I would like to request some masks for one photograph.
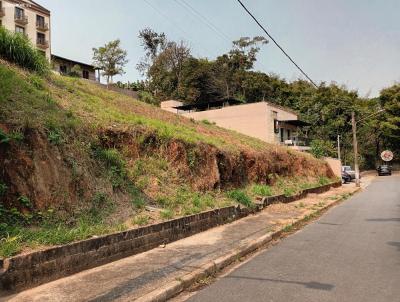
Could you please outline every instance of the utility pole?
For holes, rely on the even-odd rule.
[[[356,127],[355,114],[353,110],[352,115],[352,122],[353,140],[354,155],[354,159],[355,175],[356,187],[360,187],[360,178],[358,160],[358,151],[357,134],[356,135],[357,130]]]
[[[340,137],[341,139],[340,135],[337,135],[337,145],[338,155],[338,159],[341,163],[341,154],[340,141]]]

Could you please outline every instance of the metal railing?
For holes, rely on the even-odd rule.
[[[310,144],[310,140],[309,138],[301,137],[293,137],[291,138],[293,139],[287,140],[282,144],[289,146],[297,146],[308,147]]]
[[[41,48],[46,49],[49,47],[49,42],[47,40],[39,39],[38,38],[36,45],[37,43],[37,46]]]
[[[24,14],[15,14],[14,18],[16,23],[23,24],[24,24],[24,25],[28,23],[28,17]]]
[[[45,31],[49,30],[49,27],[47,23],[41,22],[36,22],[36,28],[41,31]]]

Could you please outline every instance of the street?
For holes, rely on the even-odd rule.
[[[400,176],[377,177],[370,186],[339,206],[331,210],[319,220],[309,225],[297,233],[285,239],[277,245],[261,253],[238,268],[192,296],[189,300],[194,302],[205,301],[268,301],[281,302],[294,301],[298,302],[327,301],[360,301],[389,302],[400,301]]]

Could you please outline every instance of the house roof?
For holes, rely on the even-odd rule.
[[[74,64],[80,65],[84,67],[94,69],[99,69],[94,66],[86,63],[84,63],[77,61],[69,59],[56,55],[52,54],[51,57],[53,59],[64,61]]]
[[[307,122],[299,120],[279,120],[279,122],[284,122],[284,123],[299,127],[308,126],[312,125],[311,124]]]
[[[36,6],[38,6],[36,7],[50,14],[50,11],[36,2],[31,0],[27,1],[30,2]]]
[[[227,104],[230,105],[234,105],[243,104],[243,102],[236,99],[231,98],[229,99],[224,99],[215,101],[207,102],[202,102],[177,106],[172,108],[174,108],[180,110],[195,110],[193,109],[202,110],[206,110],[210,108],[211,107],[219,107],[223,106]]]

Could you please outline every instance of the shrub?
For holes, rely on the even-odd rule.
[[[270,196],[272,195],[272,191],[270,186],[265,185],[261,185],[255,184],[254,186],[253,184],[252,190],[253,194],[265,197],[266,196]]]
[[[49,70],[49,64],[47,60],[32,44],[27,37],[19,33],[14,33],[0,26],[0,57],[4,59],[14,63],[22,67],[36,72],[40,74],[46,74]]]
[[[319,176],[318,183],[320,186],[326,185],[330,183],[330,181],[327,177],[323,176],[321,176],[320,178]]]
[[[203,119],[201,122],[206,125],[214,125],[217,123],[213,122],[212,122],[206,119]]]
[[[133,224],[141,226],[144,225],[148,224],[149,220],[149,216],[143,215],[139,215],[141,216],[137,216],[133,218]]]
[[[153,95],[149,92],[145,91],[139,91],[138,96],[139,100],[146,103],[155,105],[159,105],[159,101],[155,99]]]
[[[310,144],[311,148],[310,152],[317,158],[328,157],[334,157],[336,153],[334,145],[331,141],[318,140],[317,138],[317,140],[313,140]]]
[[[146,202],[144,198],[139,196],[140,197],[136,197],[131,201],[132,203],[132,205],[134,208],[141,209],[145,208]]]
[[[0,144],[5,144],[9,142],[10,141],[10,137],[1,129],[0,130]]]
[[[228,198],[229,198],[236,201],[241,204],[247,207],[250,207],[252,204],[252,202],[250,198],[246,193],[241,190],[236,189],[236,190],[229,191],[227,194]]]
[[[8,257],[12,256],[16,254],[20,251],[21,247],[20,246],[20,238],[19,236],[15,236],[11,237],[12,236],[8,236],[6,237],[1,239],[0,242],[0,257]]]
[[[32,204],[29,198],[25,196],[20,196],[18,199],[19,203],[23,206],[27,208],[32,208]]]
[[[4,194],[6,193],[8,188],[7,185],[2,182],[0,182],[0,196],[6,195]]]
[[[69,73],[68,74],[69,76],[74,77],[81,77],[82,73],[82,70],[80,66],[78,65],[74,65],[71,69]]]
[[[296,192],[294,188],[286,187],[288,188],[284,188],[283,194],[287,197],[293,196],[297,193]]]
[[[165,209],[160,212],[160,214],[161,218],[165,220],[168,220],[173,218],[174,216],[174,214],[172,210],[170,209]]]

